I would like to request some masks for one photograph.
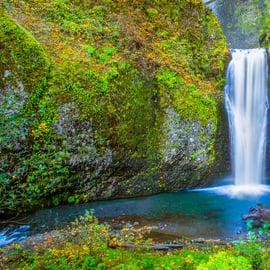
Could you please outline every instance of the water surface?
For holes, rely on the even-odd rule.
[[[246,235],[245,222],[241,220],[241,215],[247,213],[250,207],[259,202],[270,206],[270,190],[269,186],[258,186],[249,188],[245,186],[244,190],[239,187],[229,185],[225,186],[181,192],[162,194],[152,196],[118,200],[86,203],[87,204],[70,205],[66,205],[37,211],[31,216],[24,219],[24,221],[32,225],[28,230],[23,230],[18,227],[16,232],[15,226],[13,232],[18,234],[12,236],[13,240],[17,237],[22,237],[31,234],[65,225],[72,221],[79,215],[84,215],[86,210],[94,209],[95,215],[102,221],[106,221],[113,225],[118,225],[119,229],[127,223],[134,224],[138,227],[146,225],[154,227],[156,233],[162,234],[162,240],[185,237],[192,238],[210,238],[217,239],[232,238]],[[8,242],[11,237],[6,236],[3,230],[0,234],[0,241],[4,244]]]

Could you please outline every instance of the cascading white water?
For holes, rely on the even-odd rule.
[[[267,108],[268,110],[267,85],[267,55],[264,48],[241,50],[239,49],[231,50],[232,58],[227,71],[225,91],[225,102],[229,120],[232,160],[233,175],[235,180],[235,185],[257,185],[263,183],[264,175],[265,144],[266,138]]]

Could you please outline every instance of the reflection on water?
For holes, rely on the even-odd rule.
[[[40,231],[41,228],[54,228],[74,220],[76,216],[84,214],[86,210],[94,209],[96,216],[102,221],[112,221],[114,218],[118,223],[127,222],[132,224],[136,223],[139,226],[148,225],[156,227],[156,233],[166,234],[178,238],[185,237],[196,238],[200,237],[209,238],[223,238],[236,237],[245,235],[245,224],[241,219],[242,214],[248,213],[249,208],[259,202],[269,206],[270,204],[270,190],[269,186],[261,186],[254,188],[241,190],[237,187],[229,185],[219,187],[182,192],[162,194],[146,197],[110,201],[96,202],[78,205],[67,205],[38,211],[30,217],[24,220],[32,224],[31,229],[34,233]],[[3,240],[0,239],[4,244],[15,237],[11,234]],[[23,232],[20,233],[16,236],[24,236]]]

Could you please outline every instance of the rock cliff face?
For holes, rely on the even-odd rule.
[[[259,37],[260,42],[260,46],[266,48],[268,53],[268,88],[270,84],[270,62],[269,58],[270,48],[270,26],[269,22],[270,10],[270,3],[266,1],[264,2],[265,6],[263,10],[262,29],[261,29]],[[266,171],[267,179],[269,179],[270,173],[270,112],[268,109],[268,122],[267,126],[268,128],[267,132],[266,153]]]
[[[204,2],[209,2],[209,6],[213,9],[220,23],[227,42],[229,48],[236,49],[243,49],[254,48],[259,47],[259,34],[263,24],[262,23],[263,18],[265,9],[265,5],[263,0],[256,1],[252,0],[240,1],[242,0],[221,0],[209,1],[205,0]]]
[[[222,107],[222,88],[224,81],[224,62],[227,51],[224,37],[214,15],[198,1],[156,1],[154,5],[146,1],[63,1],[36,1],[23,4],[16,0],[2,4],[0,40],[0,53],[1,125],[0,136],[1,154],[0,205],[2,214],[12,214],[52,204],[69,203],[144,195],[208,185],[213,176],[224,171],[225,165],[226,140],[224,114]]]

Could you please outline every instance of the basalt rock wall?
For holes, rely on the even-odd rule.
[[[227,147],[222,92],[224,81],[224,63],[228,54],[224,37],[214,14],[199,1],[154,1],[83,1],[39,1],[29,2],[14,1],[1,3],[0,55],[1,123],[0,136],[1,154],[0,158],[1,166],[0,206],[2,215],[11,214],[51,205],[147,195],[209,185],[213,177],[225,170],[224,159]]]

